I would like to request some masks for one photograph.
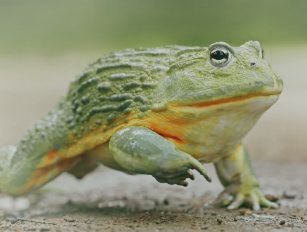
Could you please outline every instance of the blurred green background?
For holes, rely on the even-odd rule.
[[[56,54],[79,51],[90,51],[119,49],[127,47],[150,46],[159,46],[165,44],[203,45],[222,40],[235,44],[239,44],[250,39],[259,40],[267,45],[302,43],[307,41],[307,22],[306,18],[307,6],[307,0],[173,0],[0,0],[0,54]]]

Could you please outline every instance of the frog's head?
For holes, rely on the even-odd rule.
[[[213,44],[207,48],[192,48],[178,51],[176,60],[171,66],[168,71],[168,76],[159,84],[159,93],[161,98],[171,104],[182,106],[204,105],[209,105],[244,100],[256,97],[278,98],[283,86],[282,81],[272,70],[270,66],[264,58],[263,50],[259,42],[254,41],[250,41],[239,47],[233,47],[226,43],[222,42],[218,42]]]

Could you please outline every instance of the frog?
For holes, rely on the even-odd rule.
[[[151,48],[124,49],[102,57],[91,64],[71,82],[68,92],[50,112],[33,126],[15,146],[5,146],[0,149],[0,191],[15,196],[19,196],[36,190],[65,172],[69,173],[80,179],[101,165],[132,175],[149,175],[155,178],[158,182],[186,187],[190,181],[195,180],[195,173],[199,173],[206,181],[211,182],[211,178],[204,166],[205,163],[213,163],[224,189],[215,201],[228,209],[237,209],[245,205],[254,210],[259,210],[265,207],[277,208],[278,204],[271,201],[264,195],[252,167],[247,150],[241,141],[263,114],[267,110],[278,100],[283,88],[283,82],[272,70],[270,64],[265,60],[263,49],[258,41],[250,41],[236,47],[223,42],[216,42],[207,47],[195,46],[182,46],[176,45]]]

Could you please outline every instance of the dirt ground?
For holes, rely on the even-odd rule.
[[[102,167],[80,181],[65,173],[38,191],[27,196],[16,199],[0,194],[0,231],[143,231],[307,231],[307,147],[306,143],[307,133],[307,83],[306,58],[307,47],[279,49],[273,48],[268,50],[267,55],[274,68],[285,80],[285,90],[279,101],[260,121],[246,139],[251,152],[254,166],[265,193],[279,202],[280,206],[278,210],[263,210],[257,213],[246,209],[230,211],[216,207],[212,203],[222,188],[211,165],[207,165],[214,183],[207,183],[199,176],[186,188],[157,183],[151,176],[131,176]],[[1,109],[0,124],[0,145],[15,144],[28,127],[45,114],[65,92],[69,81],[90,61],[96,58],[98,54],[75,54],[63,57],[38,57],[0,58],[0,105]]]

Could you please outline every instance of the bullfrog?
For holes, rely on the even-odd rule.
[[[158,182],[186,186],[189,179],[193,179],[196,171],[210,183],[211,179],[203,164],[213,162],[219,178],[225,189],[216,200],[229,209],[236,209],[245,204],[255,210],[265,207],[275,208],[279,205],[268,200],[262,192],[258,181],[252,169],[248,153],[241,141],[267,109],[276,102],[283,88],[282,80],[274,73],[264,57],[263,50],[259,42],[250,41],[240,46],[234,47],[224,42],[216,42],[207,47],[169,46],[154,48],[127,49],[104,56],[88,66],[83,73],[75,78],[70,85],[68,92],[50,112],[30,129],[16,146],[6,146],[0,149],[0,191],[16,196],[28,193],[44,185],[64,172],[68,172],[80,179],[93,170],[100,164],[130,174],[145,174],[153,176]]]

